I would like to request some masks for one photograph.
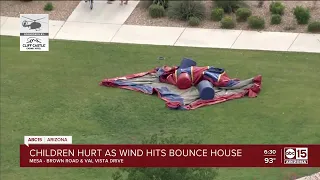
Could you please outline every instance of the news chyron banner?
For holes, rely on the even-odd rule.
[[[320,167],[320,145],[154,145],[112,144],[108,145],[86,144],[72,144],[72,136],[27,136],[25,139],[25,144],[20,145],[20,166],[23,167]]]

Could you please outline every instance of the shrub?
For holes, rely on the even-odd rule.
[[[311,17],[309,9],[305,8],[301,6],[298,6],[294,8],[294,15],[299,25],[300,24],[308,24],[310,17]]]
[[[214,21],[219,21],[223,18],[224,12],[225,11],[221,8],[214,8],[211,13],[211,19]]]
[[[311,32],[320,32],[320,21],[316,21],[311,23],[308,25],[308,31]]]
[[[217,177],[217,173],[216,169],[212,168],[120,168],[112,174],[112,179],[115,180],[201,180],[212,180]],[[192,139],[178,138],[173,136],[167,138],[161,137],[157,135],[153,135],[150,139],[144,140],[143,144],[200,144]]]
[[[283,15],[284,13],[285,6],[280,2],[276,1],[278,2],[272,2],[269,7],[270,11],[272,14],[276,14]]]
[[[49,2],[44,6],[44,10],[47,11],[52,11],[54,8],[52,3],[50,2]]]
[[[163,17],[165,12],[164,7],[160,5],[156,4],[152,4],[149,8],[149,14],[152,18],[156,18]]]
[[[236,24],[235,23],[235,22],[231,16],[227,16],[223,18],[222,17],[221,24],[221,28],[226,29],[230,29],[234,28]]]
[[[168,8],[168,0],[153,0],[153,4],[157,4],[164,7],[165,9]]]
[[[168,17],[170,18],[182,20],[189,20],[190,17],[196,17],[200,19],[201,21],[205,16],[205,7],[203,3],[199,1],[191,0],[185,0],[183,1],[171,1],[169,2],[168,13]]]
[[[250,17],[252,13],[250,9],[246,8],[239,8],[236,12],[237,21],[239,22],[243,22],[247,21],[248,17]]]
[[[281,15],[277,14],[273,14],[271,17],[271,24],[280,24],[282,19]]]
[[[190,17],[188,21],[188,24],[191,26],[198,26],[200,24],[201,20],[199,18],[195,17]]]
[[[214,2],[216,7],[219,7],[225,10],[223,11],[227,13],[235,12],[239,8],[250,7],[242,0],[215,0]]]
[[[263,18],[256,16],[250,16],[248,19],[249,27],[253,29],[263,29],[265,26],[265,20]]]

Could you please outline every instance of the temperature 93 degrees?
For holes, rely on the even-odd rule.
[[[265,159],[264,157],[265,164],[273,164],[276,160],[276,158],[274,157],[266,157]]]
[[[265,150],[263,151],[264,159],[265,164],[273,164],[276,160],[276,155],[277,151],[272,149],[267,149],[269,150]]]

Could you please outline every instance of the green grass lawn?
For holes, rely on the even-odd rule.
[[[109,44],[82,42],[60,41],[50,41],[50,52],[19,52],[19,38],[1,36],[1,180],[109,180],[113,169],[103,168],[19,168],[19,144],[23,144],[23,135],[72,135],[74,143],[90,144],[129,143],[140,143],[142,139],[154,133],[163,132],[169,135],[188,136],[203,140],[204,143],[217,144],[274,144],[289,143],[320,144],[320,126],[319,122],[320,110],[320,85],[319,81],[320,63],[320,54],[249,51],[141,45]],[[263,76],[262,90],[258,97],[254,99],[245,98],[189,111],[177,111],[166,108],[164,102],[156,97],[122,89],[102,87],[98,85],[102,79],[145,71],[161,65],[178,65],[183,57],[190,57],[197,61],[199,66],[210,65],[225,68],[230,77],[249,78],[259,74]],[[313,168],[221,168],[217,180],[283,180],[291,173],[295,173],[302,177],[320,170]],[[160,61],[156,60],[160,56],[165,56],[166,60]]]

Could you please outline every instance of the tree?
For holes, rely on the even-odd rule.
[[[217,175],[216,169],[212,168],[121,168],[112,175],[113,180],[213,180]],[[196,141],[191,139],[179,138],[175,136],[167,137],[160,137],[156,134],[150,137],[149,139],[145,139],[141,144],[200,144],[200,141]]]

